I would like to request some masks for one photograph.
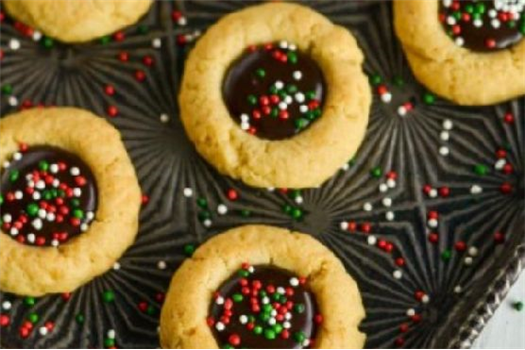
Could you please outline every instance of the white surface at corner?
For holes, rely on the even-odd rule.
[[[519,300],[525,304],[525,273],[522,273],[515,285],[511,289],[506,298],[497,310],[475,343],[473,348],[478,349],[525,349],[525,308],[520,312],[516,311],[512,305]]]

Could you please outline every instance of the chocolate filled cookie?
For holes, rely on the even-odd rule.
[[[118,131],[106,122],[86,111],[72,108],[29,109],[0,120],[0,159],[2,166],[0,174],[1,185],[0,206],[0,264],[3,268],[0,274],[0,290],[23,295],[37,296],[49,293],[69,292],[110,268],[113,264],[133,242],[137,231],[140,202],[140,191],[133,167],[122,143]]]
[[[363,348],[365,337],[357,328],[364,316],[364,310],[356,283],[346,272],[340,261],[326,248],[310,236],[274,227],[253,225],[236,228],[211,239],[198,249],[191,259],[186,260],[173,277],[161,315],[161,343],[164,348],[278,348],[284,349],[323,348]]]
[[[394,3],[395,25],[396,31],[402,43],[409,62],[417,78],[430,89],[446,98],[463,105],[486,105],[501,102],[525,94],[525,12],[525,0],[432,0],[428,1],[400,0]]]
[[[353,156],[362,140],[366,129],[371,98],[367,80],[361,68],[363,57],[352,35],[345,29],[335,25],[321,15],[303,6],[285,3],[272,3],[251,7],[226,16],[208,30],[192,51],[186,63],[179,99],[182,120],[189,136],[202,156],[223,173],[257,187],[288,187],[299,188],[319,186]]]
[[[146,13],[152,4],[152,0],[93,0],[87,1],[65,0],[6,0],[2,2],[10,15],[22,22],[41,31],[46,35],[64,42],[72,43],[89,41],[112,33],[136,22]]]

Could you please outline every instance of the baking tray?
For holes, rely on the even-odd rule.
[[[89,109],[114,124],[120,131],[134,163],[144,195],[138,239],[111,270],[72,293],[34,299],[2,294],[2,318],[10,324],[0,328],[3,347],[50,348],[158,348],[158,319],[163,297],[173,272],[193,249],[206,239],[229,228],[248,223],[261,223],[291,228],[309,233],[331,248],[359,283],[368,316],[360,328],[368,334],[367,348],[400,347],[404,348],[469,347],[519,274],[525,260],[524,227],[524,173],[525,98],[521,98],[498,105],[478,108],[460,107],[429,94],[413,77],[393,31],[391,3],[372,1],[309,1],[305,3],[352,31],[366,55],[365,71],[371,78],[374,100],[366,138],[357,155],[324,185],[317,189],[298,191],[291,189],[255,189],[220,175],[197,154],[180,123],[176,97],[186,55],[199,35],[221,16],[255,2],[227,1],[157,1],[143,20],[123,32],[82,45],[62,45],[4,17],[1,27],[1,116],[23,108],[52,106],[75,106]],[[389,104],[381,100],[386,90],[393,96]]]

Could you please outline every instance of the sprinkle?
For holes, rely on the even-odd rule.
[[[376,244],[377,242],[377,238],[375,236],[371,235],[367,237],[367,243],[372,246]]]
[[[184,196],[188,198],[193,196],[193,190],[190,188],[185,188],[183,191]]]
[[[165,261],[161,260],[157,262],[157,267],[159,270],[163,270],[166,269],[167,265]]]
[[[10,39],[8,43],[9,48],[14,51],[20,49],[21,45],[20,41],[16,39]]]
[[[393,273],[393,277],[396,279],[401,279],[403,275],[402,271],[400,270],[395,270]]]

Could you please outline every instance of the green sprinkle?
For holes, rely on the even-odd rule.
[[[285,90],[281,90],[276,94],[281,98],[279,99],[284,100],[288,95],[286,91]]]
[[[266,329],[264,333],[265,338],[269,340],[274,340],[276,338],[276,334],[274,330],[272,329]]]
[[[10,173],[9,178],[11,182],[15,182],[19,177],[19,171],[17,170],[11,170]]]
[[[315,91],[308,91],[308,93],[307,91],[305,95],[307,99],[307,100],[311,100],[315,99],[316,95]]]
[[[302,218],[303,214],[302,210],[298,208],[294,208],[291,213],[292,218],[296,219],[297,220],[301,218]]]
[[[264,313],[265,312],[270,313],[273,309],[272,305],[268,304],[264,304],[266,305],[263,305],[262,309]]]
[[[247,278],[245,277],[248,277],[250,275],[249,271],[241,269],[241,270],[238,271],[238,275],[241,277]]]
[[[260,318],[262,322],[267,322],[271,317],[270,313],[266,312],[260,314]]]
[[[65,197],[65,191],[60,189],[59,189],[57,193],[58,193],[58,197],[62,197],[61,198]]]
[[[106,338],[104,341],[104,346],[107,348],[113,347],[115,344],[115,340],[110,338]]]
[[[273,329],[276,334],[280,334],[283,330],[283,326],[281,324],[277,323],[273,326]]]
[[[486,8],[484,4],[482,3],[476,3],[475,8],[475,10],[473,10],[477,13],[484,14],[486,10]],[[457,12],[459,12],[458,10]]]
[[[243,295],[238,293],[237,293],[232,296],[233,301],[238,303],[243,301]]]
[[[208,204],[206,199],[201,197],[197,199],[197,204],[199,207],[204,209],[207,208]]]
[[[290,85],[287,85],[286,89],[289,94],[293,94],[297,92],[298,90],[297,86],[293,84],[288,84]]]
[[[72,198],[71,203],[73,207],[77,207],[80,206],[80,201],[77,199],[73,199]]]
[[[277,118],[279,114],[279,109],[275,107],[275,108],[272,109],[270,115],[273,118]]]
[[[252,105],[256,105],[257,103],[257,97],[255,95],[251,94],[252,95],[249,95],[247,99],[249,104]]]
[[[404,84],[404,80],[400,77],[399,76],[394,78],[394,85],[399,86],[397,87],[402,87]]]
[[[45,190],[43,193],[43,195],[44,199],[49,200],[51,200],[53,197],[52,192],[48,190]]]
[[[309,124],[308,119],[303,118],[299,118],[294,121],[294,122],[297,129],[301,129],[305,127]]]
[[[455,19],[459,21],[460,19],[461,21],[462,15],[460,11],[455,11],[452,15]]]
[[[315,119],[315,115],[314,111],[310,110],[305,113],[307,119],[312,121],[313,120]]]
[[[145,34],[149,31],[149,27],[146,25],[139,25],[137,29],[138,33],[141,34]]]
[[[299,303],[294,306],[294,311],[301,314],[305,311],[305,305],[301,303]]]
[[[253,330],[255,334],[259,335],[262,334],[263,330],[263,328],[261,326],[257,325],[256,325]]]
[[[104,36],[100,38],[100,41],[102,45],[106,45],[107,44],[111,41],[111,37],[109,36]]]
[[[472,14],[474,12],[474,8],[472,4],[466,4],[464,8],[464,9],[467,13]]]
[[[317,108],[313,110],[314,117],[316,117],[316,118],[321,116],[322,113],[320,108]]]
[[[303,343],[305,341],[306,337],[304,333],[300,331],[295,333],[294,332],[293,338],[294,336],[294,340],[298,343]]]
[[[38,322],[39,318],[38,314],[34,313],[30,313],[28,317],[28,319],[31,323],[36,324],[34,323]]]
[[[301,196],[301,190],[295,189],[291,191],[290,190],[289,195],[290,197],[295,199],[296,198],[300,196]]]
[[[1,89],[2,93],[8,95],[12,94],[13,89],[11,84],[7,84],[3,85]]]
[[[54,46],[54,42],[52,38],[46,37],[42,40],[42,44],[46,49],[50,49]]]
[[[381,168],[379,167],[375,167],[370,171],[372,172],[370,172],[373,177],[378,178],[382,176],[382,172],[383,173]]]
[[[250,217],[251,215],[251,211],[248,209],[242,209],[241,212],[240,211],[242,217]]]
[[[269,90],[270,94],[277,94],[279,90],[277,88],[275,85],[272,85]]]
[[[287,204],[286,203],[283,207],[283,212],[287,214],[291,214],[291,212],[293,209],[293,207],[291,205]]]
[[[518,311],[522,311],[524,306],[523,303],[524,302],[518,301],[513,304],[514,309]]]
[[[381,76],[377,74],[374,74],[370,76],[370,81],[373,86],[378,85],[382,83],[382,78]]]
[[[448,248],[447,250],[444,250],[441,254],[441,259],[446,262],[448,262],[451,258],[452,253],[451,252]]]
[[[49,163],[46,161],[40,161],[39,164],[39,169],[42,171],[47,171],[49,168]]]
[[[510,20],[512,21],[508,21],[507,24],[509,28],[515,28],[516,26],[516,21]]]
[[[353,158],[349,160],[348,163],[351,167],[352,166],[356,164],[356,160],[357,159]]]
[[[3,196],[4,195],[0,195],[0,205],[3,204],[4,201]]]
[[[488,172],[488,167],[482,164],[478,164],[474,166],[474,171],[477,175],[482,176],[486,175]]]
[[[35,203],[32,203],[27,206],[26,210],[29,216],[33,217],[36,216],[39,210],[39,206]]]
[[[427,92],[423,94],[423,100],[425,104],[430,105],[434,104],[435,100],[435,96],[431,93]]]
[[[211,218],[211,213],[209,211],[205,210],[198,212],[198,217],[200,221],[204,221]]]
[[[59,197],[58,196],[58,190],[56,188],[52,188],[54,189],[51,189],[51,194],[52,192],[53,198]]]
[[[230,344],[227,343],[223,345],[222,348],[225,349],[234,349],[234,347]]]
[[[105,291],[104,290],[102,297],[104,302],[109,303],[113,302],[115,299],[115,295],[113,291],[109,290]]]
[[[183,250],[184,254],[188,257],[191,257],[195,251],[195,245],[191,244],[186,244],[185,246],[184,244]]]
[[[482,17],[480,13],[474,13],[473,12],[472,17],[474,20],[481,19],[481,17]]]
[[[35,298],[31,297],[28,297],[24,298],[24,304],[27,306],[34,306],[35,304]]]
[[[297,58],[297,54],[295,52],[291,51],[289,51],[287,55],[288,59],[288,63],[289,62],[293,64],[296,64],[298,60]]]
[[[155,315],[157,310],[156,309],[153,305],[149,305],[146,310],[146,314],[151,315]]]
[[[267,296],[267,292],[266,291],[262,291],[262,289],[259,293],[259,295],[262,299],[263,298]]]
[[[262,78],[264,78],[266,75],[266,71],[264,69],[260,68],[256,70],[256,73],[257,77]]]
[[[76,209],[73,211],[73,215],[75,218],[82,219],[84,218],[84,212],[80,209]]]
[[[84,314],[80,313],[75,316],[75,318],[76,322],[80,324],[83,324],[85,320]]]

